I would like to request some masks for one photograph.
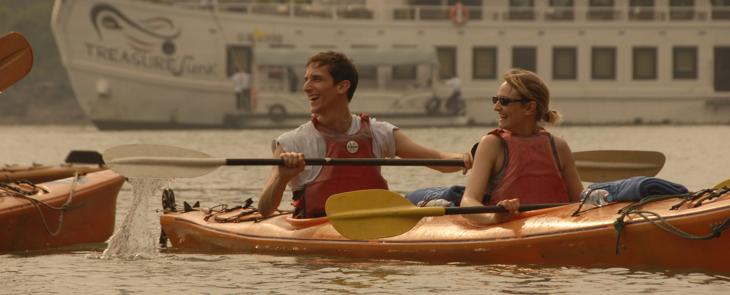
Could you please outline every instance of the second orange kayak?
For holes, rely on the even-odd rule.
[[[7,252],[46,249],[84,243],[101,243],[110,237],[114,228],[117,196],[125,180],[122,176],[110,170],[106,170],[81,176],[62,179],[37,185],[16,184],[10,185],[4,184],[0,185],[0,253]]]

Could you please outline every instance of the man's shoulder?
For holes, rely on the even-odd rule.
[[[371,130],[378,130],[392,135],[392,131],[395,130],[400,129],[396,126],[386,121],[380,121],[375,118],[370,117],[369,120]]]
[[[277,139],[278,141],[284,140],[295,139],[299,138],[303,136],[311,136],[311,131],[316,131],[311,121],[302,124],[296,128],[292,129],[281,134]]]

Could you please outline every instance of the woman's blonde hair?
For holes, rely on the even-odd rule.
[[[543,80],[534,72],[518,68],[514,68],[507,71],[504,75],[504,80],[514,89],[519,93],[522,98],[526,98],[535,101],[537,105],[537,111],[536,118],[538,122],[544,121],[550,124],[557,124],[559,121],[561,116],[559,111],[549,109],[550,97],[549,89]]]

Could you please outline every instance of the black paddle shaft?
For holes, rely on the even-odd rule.
[[[506,213],[507,211],[504,207],[500,206],[475,206],[471,207],[449,207],[445,208],[445,215],[469,214],[484,213]],[[554,207],[566,205],[568,203],[550,203],[546,204],[529,204],[520,206],[519,211],[528,211]]]
[[[441,166],[464,167],[463,160],[420,159],[389,159],[367,158],[314,158],[312,159],[305,159],[305,164],[315,166],[339,165],[342,166],[366,166],[370,165],[385,166]],[[283,165],[283,160],[279,159],[226,159],[225,165],[233,166],[248,165]]]

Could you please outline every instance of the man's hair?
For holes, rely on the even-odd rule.
[[[348,57],[338,52],[328,51],[326,52],[321,52],[313,56],[308,60],[307,65],[314,64],[327,67],[328,71],[333,78],[333,81],[335,85],[340,82],[346,80],[350,81],[350,86],[348,90],[348,101],[351,101],[358,84],[358,74],[357,70]]]

